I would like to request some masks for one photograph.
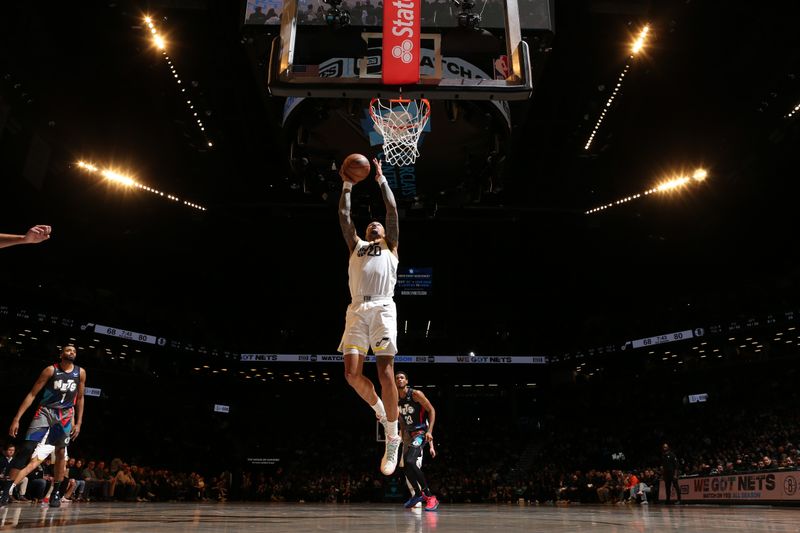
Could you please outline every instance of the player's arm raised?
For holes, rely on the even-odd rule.
[[[343,235],[351,255],[356,245],[357,239],[356,230],[351,217],[351,194],[352,182],[345,177],[340,169],[340,175],[343,181],[343,186],[339,204],[339,220]]]
[[[398,254],[397,250],[399,237],[399,222],[398,211],[394,195],[385,177],[382,172],[382,164],[377,158],[373,158],[373,162],[376,168],[376,174],[375,178],[379,185],[384,200],[386,211],[386,217],[384,226],[386,232],[385,239],[391,251],[396,255]]]

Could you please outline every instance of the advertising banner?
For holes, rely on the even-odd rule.
[[[682,501],[697,503],[701,502],[716,503],[728,502],[733,503],[755,503],[786,502],[791,501],[800,503],[800,471],[780,471],[776,472],[756,472],[726,475],[683,478],[678,480]],[[664,494],[664,484],[661,480],[659,488],[659,495]],[[676,497],[674,487],[671,493],[671,499],[675,501]],[[661,501],[665,499],[662,495],[658,497]]]
[[[420,58],[420,19],[421,15],[420,0],[388,0],[384,6],[383,27],[383,41],[382,56],[383,70],[382,75],[383,83],[388,85],[411,84],[418,83],[420,78],[419,66]]]

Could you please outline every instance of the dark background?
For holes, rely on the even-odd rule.
[[[242,28],[240,2],[189,0],[182,2],[8,3],[0,27],[0,232],[21,233],[34,224],[52,224],[54,237],[45,244],[4,249],[0,261],[0,303],[12,310],[2,318],[4,353],[17,360],[21,383],[8,397],[12,405],[21,398],[38,370],[64,342],[79,342],[92,387],[128,374],[150,376],[193,406],[216,403],[207,393],[183,393],[181,377],[201,362],[233,363],[237,352],[334,353],[347,304],[346,251],[336,219],[336,174],[324,175],[330,195],[303,192],[289,168],[286,133],[280,128],[281,102],[266,95],[266,36],[257,28]],[[537,50],[539,79],[532,102],[517,114],[501,191],[480,195],[447,195],[434,210],[401,206],[401,265],[433,268],[433,296],[398,298],[404,354],[489,354],[558,356],[667,332],[760,318],[798,308],[797,185],[798,121],[786,116],[800,101],[800,50],[795,31],[796,8],[776,3],[628,2],[556,1],[555,31],[546,50]],[[509,384],[574,382],[574,363],[521,372],[470,366],[441,378],[441,367],[423,370],[422,380],[451,382],[494,379]],[[77,159],[127,169],[143,183],[209,208],[204,213],[142,192],[123,191],[75,168]],[[678,194],[645,198],[588,217],[584,211],[648,189],[664,176],[701,165],[711,173],[707,182]],[[121,342],[103,338],[103,349],[77,326],[91,321],[191,343],[192,348],[125,350]],[[647,20],[654,30],[646,55],[634,61],[621,92],[588,152],[582,148],[626,61],[629,38]],[[165,62],[151,46],[141,25],[146,11],[170,37],[170,54],[207,127],[200,133]],[[31,342],[14,340],[37,319],[14,316],[19,308],[76,320]],[[441,158],[441,168],[419,181],[452,184],[455,170],[446,164],[449,144],[432,131],[429,158]],[[359,229],[383,209],[375,187],[365,182],[357,207]],[[242,391],[233,379],[226,394],[236,404]],[[326,365],[335,385],[342,388],[339,366]],[[724,327],[714,342],[727,343]]]

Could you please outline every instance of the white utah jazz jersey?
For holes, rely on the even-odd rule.
[[[390,250],[384,238],[374,242],[367,242],[358,238],[353,252],[350,257],[349,264],[349,285],[352,299],[362,296],[378,296],[393,297],[394,289],[397,279],[397,268],[399,260]]]

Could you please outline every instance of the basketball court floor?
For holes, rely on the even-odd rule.
[[[597,533],[618,533],[656,531],[670,531],[674,533],[766,532],[775,533],[797,531],[800,510],[793,508],[714,506],[647,507],[609,506],[572,506],[568,507],[476,504],[442,505],[438,512],[430,513],[419,510],[406,510],[398,505],[370,504],[264,504],[212,503],[198,504],[176,503],[91,503],[87,504],[65,504],[56,510],[43,505],[15,504],[0,509],[0,531],[26,529],[50,531],[171,533],[178,532],[233,532],[266,531],[278,533],[310,531],[400,533],[508,531],[554,533],[592,530]]]

